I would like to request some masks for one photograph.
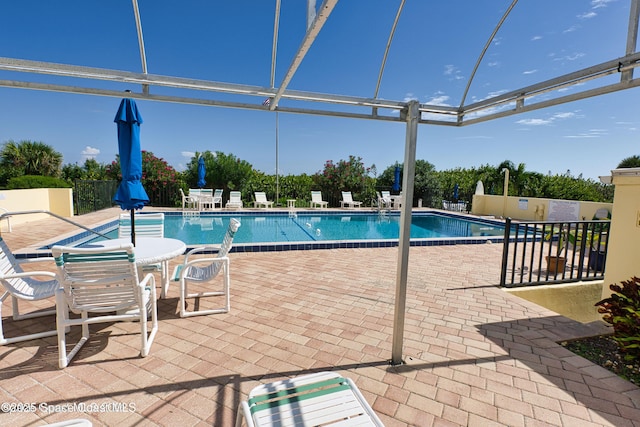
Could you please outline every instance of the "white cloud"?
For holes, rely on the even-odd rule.
[[[576,31],[579,27],[580,26],[574,25],[563,31],[563,33],[568,33]]]
[[[554,121],[551,119],[521,119],[515,123],[530,126],[539,126],[551,124]]]
[[[523,72],[523,74],[527,75],[529,74],[533,74],[537,72],[539,70],[533,69],[535,70],[528,70]]]
[[[186,151],[182,151],[181,154],[181,156],[189,159],[193,158],[195,156],[195,152]]]
[[[585,53],[574,53],[574,54],[562,56],[563,57],[554,57],[553,60],[556,61],[566,60],[570,61],[574,61],[579,59],[585,56]]]
[[[94,159],[94,161],[99,154],[100,154],[100,150],[97,148],[89,146],[86,146],[84,150],[82,150],[81,155],[81,159],[83,163],[87,160],[90,159]]]
[[[496,67],[500,65],[500,62],[498,61],[493,61],[486,64],[490,67]]]
[[[576,114],[572,112],[560,112],[562,113],[557,113],[552,116],[554,120],[555,119],[566,119],[576,117]]]
[[[444,75],[447,76],[451,76],[452,81],[453,80],[459,80],[464,78],[460,73],[459,69],[453,65],[445,65]]]
[[[594,138],[598,138],[602,136],[605,136],[609,133],[604,129],[591,129],[586,132],[581,133],[573,135],[568,135],[564,136],[565,138],[578,139]]]
[[[609,2],[610,3],[614,1],[615,0],[592,0],[591,3],[593,9],[607,7]]]
[[[533,37],[532,37],[531,41],[535,41],[539,40],[543,38],[542,36],[535,36]]]
[[[438,93],[426,102],[426,104],[432,105],[445,106],[449,106],[451,105],[446,102],[451,98],[449,96],[444,94],[444,93],[439,92],[441,93]]]
[[[586,12],[586,13],[579,15],[576,16],[580,19],[589,19],[593,18],[597,16],[597,13],[593,12]]]

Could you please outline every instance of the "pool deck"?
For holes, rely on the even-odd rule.
[[[313,250],[309,251],[231,253],[231,313],[181,319],[177,314],[177,285],[170,288],[168,299],[159,300],[159,331],[148,358],[139,358],[139,326],[126,322],[94,325],[90,341],[64,371],[57,368],[57,340],[53,337],[0,347],[0,387],[3,402],[43,404],[34,412],[0,413],[0,425],[33,426],[74,418],[87,418],[97,426],[233,426],[239,402],[258,384],[324,370],[336,371],[353,379],[386,426],[640,426],[640,388],[566,350],[557,342],[600,333],[607,328],[600,324],[584,325],[507,293],[495,286],[499,279],[501,244],[411,247],[410,251],[404,346],[404,366],[390,366],[398,248]],[[13,232],[1,234],[13,252],[71,232],[72,227],[54,218],[26,224],[13,224]],[[2,305],[7,337],[24,328],[34,331],[54,327],[54,317],[14,322],[9,318],[10,304],[6,300]],[[44,412],[45,407],[61,410],[66,403],[102,404],[125,403],[132,411],[78,412]],[[90,227],[114,218],[121,212],[117,208],[74,218]],[[25,269],[54,269],[52,260],[26,265]],[[23,305],[44,308],[49,303]]]

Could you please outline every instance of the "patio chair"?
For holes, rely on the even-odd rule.
[[[243,207],[243,203],[241,197],[241,192],[237,191],[231,191],[230,193],[230,197],[226,204],[226,208],[241,208]]]
[[[382,422],[375,413],[352,380],[331,372],[321,372],[258,386],[251,390],[247,401],[242,401],[238,409],[236,420],[236,427],[241,427],[243,418],[248,427],[271,426],[322,426],[335,424],[342,426],[383,426]]]
[[[311,191],[311,198],[310,207],[313,208],[315,207],[326,208],[328,207],[328,202],[323,200],[322,199],[322,195],[321,191]]]
[[[191,195],[189,196],[185,195],[185,194],[181,187],[179,190],[181,195],[182,203],[182,210],[185,210],[185,206],[188,209],[195,209],[198,207],[198,203],[196,199],[192,196]]]
[[[184,262],[176,267],[173,274],[173,279],[180,282],[180,317],[186,317],[209,314],[224,313],[230,311],[230,299],[229,290],[230,286],[229,263],[228,254],[232,246],[234,236],[241,224],[237,219],[231,218],[228,228],[220,248],[209,246],[198,247],[191,250],[185,255]],[[221,296],[225,299],[223,307],[219,308],[186,311],[186,299]],[[211,290],[192,293],[188,293],[188,286],[190,282],[200,285],[213,281],[222,271],[222,290]],[[196,255],[208,254],[217,250],[217,256],[196,257]]]
[[[221,209],[222,209],[223,201],[222,202],[223,193],[223,189],[216,189],[213,195],[213,199],[212,201],[214,210],[215,209],[217,204],[219,204]]]
[[[102,248],[73,248],[56,245],[51,249],[58,269],[58,279],[63,286],[56,291],[57,322],[59,358],[59,368],[65,368],[89,338],[89,324],[119,321],[138,321],[140,326],[141,340],[141,357],[147,356],[158,329],[155,280],[153,275],[149,273],[140,282],[135,262],[134,246],[130,243],[106,249]],[[73,326],[82,326],[82,337],[67,355],[66,330]],[[69,312],[80,314],[79,318],[70,318]],[[149,313],[151,317],[151,329],[148,325]]]
[[[164,238],[164,213],[160,213],[140,214],[136,213],[134,218],[135,234],[138,237],[149,237]],[[118,238],[129,238],[131,235],[131,218],[130,213],[121,213],[119,219]],[[143,268],[144,271],[161,271],[162,284],[168,283],[169,261],[165,261],[161,263],[145,265]],[[161,298],[166,298],[167,289],[164,285],[161,292]]]
[[[392,207],[392,203],[391,196],[389,191],[383,191],[377,193],[378,197],[378,209],[388,209]]]
[[[340,203],[342,208],[347,207],[361,207],[362,203],[363,202],[357,201],[353,201],[351,192],[349,191],[343,191],[342,194],[342,199]]]
[[[273,206],[274,201],[268,201],[265,192],[255,192],[254,195],[255,195],[254,208],[260,207],[262,206],[266,208],[274,207]]]
[[[55,314],[55,309],[19,314],[19,300],[36,301],[54,297],[56,289],[61,285],[55,278],[55,273],[44,271],[34,271],[24,272],[2,238],[0,236],[0,282],[4,288],[4,292],[0,298],[0,345],[11,344],[56,335],[56,330],[29,334],[16,337],[5,338],[3,329],[2,308],[4,300],[10,296],[12,300],[12,317],[14,321],[33,318]],[[34,277],[50,278],[48,280],[38,280]]]

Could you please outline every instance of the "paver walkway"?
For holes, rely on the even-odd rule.
[[[181,319],[177,314],[177,285],[170,289],[169,298],[159,301],[160,330],[147,358],[139,358],[138,326],[127,322],[93,326],[91,340],[66,369],[58,370],[56,337],[0,347],[0,389],[3,402],[36,403],[36,412],[0,413],[0,426],[31,426],[78,417],[88,418],[97,426],[232,426],[239,403],[256,384],[323,370],[334,370],[353,379],[387,426],[640,426],[640,389],[561,347],[557,341],[592,333],[581,324],[506,293],[495,286],[499,278],[500,244],[411,248],[404,343],[405,366],[390,367],[397,249],[351,249],[231,254],[232,304],[231,313]],[[66,229],[47,220],[32,225],[14,225],[14,232],[2,235],[14,251],[47,237],[40,231],[63,233]],[[89,224],[117,216],[119,209],[77,218]],[[3,308],[7,335],[16,332],[17,324],[6,318],[11,306],[5,301]],[[46,320],[22,321],[30,329],[54,325],[53,316]],[[105,412],[81,413],[82,405],[96,405]],[[125,404],[125,412],[116,412],[117,404]]]

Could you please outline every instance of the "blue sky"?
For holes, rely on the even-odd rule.
[[[581,174],[587,179],[609,174],[623,158],[640,154],[637,143],[640,129],[639,89],[633,89],[465,127],[421,125],[418,130],[417,158],[429,161],[439,170],[495,165],[504,160],[525,164],[528,171]],[[466,101],[479,100],[624,56],[629,9],[628,0],[519,1],[492,43],[479,67]],[[139,0],[149,73],[269,87],[274,0],[198,1]],[[406,0],[383,76],[379,97],[398,101],[416,99],[425,103],[458,106],[476,61],[491,32],[511,1],[493,0],[435,2],[420,0]],[[0,17],[0,56],[138,72],[141,66],[131,1],[115,0],[107,2],[24,0],[4,3]],[[138,100],[144,121],[141,132],[142,146],[181,171],[196,151],[210,150],[231,153],[267,173],[275,173],[275,117],[273,113]],[[400,0],[341,0],[291,82],[289,89],[364,97],[373,97],[382,56]],[[88,155],[105,164],[113,161],[117,152],[116,125],[112,122],[119,104],[117,98],[0,88],[0,142],[27,140],[46,142],[64,155],[64,163],[82,163]],[[326,161],[361,156],[366,166],[375,164],[379,172],[403,158],[406,125],[396,123],[279,113],[279,173],[284,174],[316,173]],[[280,84],[305,32],[306,0],[283,0],[275,82]],[[89,82],[0,71],[0,78],[85,86]],[[217,95],[152,88],[153,93],[230,99]],[[101,82],[100,88],[140,91],[140,87]]]

